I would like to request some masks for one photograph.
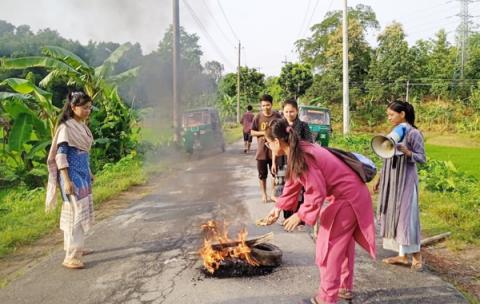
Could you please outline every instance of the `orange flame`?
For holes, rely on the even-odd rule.
[[[225,222],[219,227],[218,223],[212,220],[211,220],[206,223],[201,225],[205,235],[204,243],[203,247],[198,251],[203,260],[203,265],[210,273],[214,273],[219,268],[222,261],[229,258],[234,258],[244,260],[249,264],[255,266],[259,265],[257,261],[251,256],[251,248],[246,243],[248,233],[244,227],[238,234],[237,240],[233,241],[229,238],[228,233],[227,225]],[[229,243],[239,243],[235,246],[225,246]]]

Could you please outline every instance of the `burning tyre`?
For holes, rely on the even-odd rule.
[[[251,252],[251,256],[260,264],[258,265],[276,267],[280,265],[282,261],[282,252],[279,247],[269,243],[262,243],[256,245],[252,247]]]
[[[267,274],[272,272],[274,268],[280,265],[282,260],[282,251],[276,246],[267,242],[272,239],[274,233],[269,233],[259,237],[247,239],[248,234],[245,228],[240,231],[236,240],[230,239],[225,224],[220,224],[214,221],[210,221],[202,225],[205,236],[204,243],[199,252],[203,262],[203,272],[209,276],[222,277],[254,276]]]

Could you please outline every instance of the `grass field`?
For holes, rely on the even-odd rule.
[[[47,214],[44,212],[45,206],[45,188],[39,188],[31,190],[23,188],[13,188],[9,189],[0,190],[0,258],[13,251],[18,246],[30,243],[58,227],[60,208],[57,208],[54,212]],[[130,186],[144,183],[147,177],[142,167],[142,163],[139,159],[127,157],[115,164],[107,165],[101,172],[97,174],[94,184],[94,205],[98,206],[120,192],[125,190]]]
[[[441,160],[450,161],[454,164],[457,169],[463,171],[468,174],[474,176],[480,181],[480,147],[474,148],[446,146],[435,145],[431,144],[426,144],[426,149],[427,157],[433,159]]]

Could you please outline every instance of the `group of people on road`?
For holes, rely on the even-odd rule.
[[[284,230],[291,231],[303,223],[310,225],[319,224],[316,246],[316,263],[320,272],[320,286],[317,294],[306,302],[313,303],[336,303],[339,297],[347,300],[353,298],[353,283],[355,243],[360,244],[374,259],[376,255],[374,215],[371,197],[368,187],[350,167],[323,147],[314,143],[307,123],[298,118],[298,105],[295,99],[284,100],[282,114],[272,110],[273,98],[269,95],[263,95],[260,99],[261,112],[254,116],[250,105],[242,119],[245,145],[243,153],[249,153],[253,136],[257,138],[256,160],[262,200],[264,204],[273,199],[276,203],[265,219],[268,224],[274,224],[280,217],[280,213],[284,210]],[[93,176],[89,163],[89,152],[93,142],[93,136],[86,123],[92,108],[92,99],[83,92],[73,92],[68,95],[48,156],[49,181],[47,188],[46,207],[48,211],[55,209],[57,185],[61,189],[62,205],[60,227],[64,233],[64,249],[66,253],[63,266],[72,269],[83,268],[82,256],[93,252],[84,246],[84,237],[94,220],[92,193]],[[392,125],[407,124],[406,134],[396,148],[398,152],[393,158],[384,160],[379,180],[374,184],[374,191],[379,191],[378,217],[384,248],[398,252],[397,256],[383,260],[388,264],[409,265],[408,255],[412,255],[412,270],[422,270],[423,264],[420,249],[419,194],[416,164],[426,162],[422,133],[415,127],[415,113],[412,105],[403,101],[393,101],[386,108],[387,117]],[[270,198],[267,194],[267,175],[277,176],[272,188],[277,191]]]
[[[267,224],[274,224],[279,218],[282,210],[284,219],[283,226],[286,231],[293,231],[298,226],[304,223],[310,225],[319,224],[316,245],[316,263],[320,272],[320,286],[316,295],[304,302],[309,303],[337,303],[339,298],[349,300],[353,299],[353,281],[355,250],[355,243],[360,244],[374,259],[376,255],[374,214],[371,195],[367,186],[351,168],[327,150],[314,143],[307,124],[298,118],[298,103],[293,99],[285,100],[282,106],[282,115],[272,110],[273,98],[264,94],[260,99],[261,112],[254,117],[247,140],[257,136],[257,148],[256,157],[262,202],[266,203],[271,199],[276,202],[275,206],[264,219]],[[426,162],[423,136],[415,125],[415,111],[410,103],[397,100],[388,104],[386,111],[388,121],[395,127],[400,124],[406,124],[406,134],[396,147],[397,153],[392,158],[384,160],[380,176],[374,185],[373,190],[379,193],[377,216],[384,248],[397,252],[397,256],[384,259],[383,263],[395,265],[411,265],[412,270],[422,270],[423,263],[420,251],[420,229],[418,195],[418,177],[416,164]],[[267,184],[268,168],[275,182],[272,186],[272,198],[267,197]],[[250,130],[244,125],[244,134]],[[412,263],[409,262],[408,255],[412,255]],[[253,118],[250,107],[248,115]]]

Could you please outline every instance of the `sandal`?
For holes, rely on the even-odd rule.
[[[84,264],[83,262],[79,260],[74,258],[67,261],[65,261],[61,264],[66,268],[73,269],[80,269],[84,268]]]
[[[95,251],[91,249],[83,249],[82,252],[82,256],[86,256],[94,253]]]
[[[414,262],[413,264],[412,262],[411,269],[412,271],[421,272],[424,270],[424,266],[422,262]]]
[[[324,302],[316,299],[316,297],[312,297],[314,298],[310,298],[310,303],[313,304],[324,304]]]
[[[386,264],[393,265],[410,265],[410,263],[408,261],[408,259],[403,259],[405,258],[398,256],[394,256],[396,257],[391,257],[383,259],[382,262]]]
[[[338,297],[345,300],[349,301],[353,299],[353,295],[352,291],[351,291],[347,289],[343,288],[339,290]]]

